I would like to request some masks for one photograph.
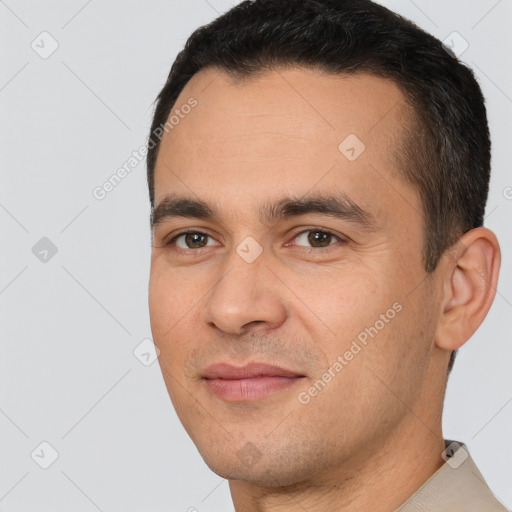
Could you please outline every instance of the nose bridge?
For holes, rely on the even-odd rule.
[[[285,320],[285,311],[283,303],[280,299],[279,290],[269,283],[272,274],[266,267],[268,260],[259,243],[253,237],[247,237],[237,246],[233,247],[232,251],[227,258],[224,273],[214,285],[206,302],[203,314],[205,322],[226,332],[233,333],[240,333],[247,324],[254,322],[265,324],[267,328],[275,327]]]

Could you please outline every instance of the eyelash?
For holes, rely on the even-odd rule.
[[[175,246],[173,247],[175,241],[181,236],[193,233],[197,233],[204,235],[213,239],[214,238],[202,231],[193,229],[189,229],[189,230],[181,232],[162,244],[164,248],[172,248],[172,250],[180,254],[191,255],[199,252],[203,249],[208,249],[209,246],[195,249],[191,248],[187,249],[183,249]],[[293,236],[293,240],[300,235],[310,232],[317,232],[330,235],[339,241],[338,243],[346,244],[348,240],[327,229],[313,228],[308,228],[297,233]],[[336,248],[337,244],[335,243],[324,247],[310,247],[298,246],[303,248],[307,254],[316,253],[320,251],[323,253],[327,253]]]

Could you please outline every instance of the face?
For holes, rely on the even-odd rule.
[[[195,107],[182,109],[180,119],[163,137],[155,172],[155,220],[149,291],[151,327],[167,389],[180,420],[210,468],[225,478],[246,480],[273,486],[295,483],[321,472],[353,463],[407,425],[409,409],[424,399],[428,362],[434,342],[436,299],[421,260],[424,237],[420,203],[415,191],[398,177],[395,155],[401,142],[400,129],[407,120],[402,92],[390,81],[367,75],[333,76],[301,68],[277,71],[237,84],[219,71],[207,70],[194,76],[180,96],[173,110],[193,101]]]

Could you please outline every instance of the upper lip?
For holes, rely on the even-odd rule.
[[[208,379],[214,379],[218,378],[223,379],[229,379],[234,380],[239,379],[270,376],[289,377],[303,377],[304,375],[288,369],[260,362],[250,362],[243,366],[234,366],[228,363],[217,363],[207,367],[203,374],[203,378]]]

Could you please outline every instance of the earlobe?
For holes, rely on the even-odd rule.
[[[495,297],[501,259],[500,247],[496,237],[493,232],[486,228],[480,227],[469,231],[463,235],[453,247],[448,250],[444,256],[448,259],[443,267],[444,275],[443,297],[441,307],[441,315],[436,333],[436,343],[438,347],[451,351],[459,348],[467,341],[481,324],[490,308]]]

